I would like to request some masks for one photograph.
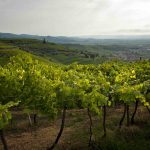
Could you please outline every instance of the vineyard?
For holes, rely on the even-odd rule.
[[[124,111],[118,111],[119,120],[114,124],[116,125],[114,130],[121,130],[122,126],[126,125],[127,128],[136,124],[135,118],[137,116],[137,110],[143,108],[150,118],[150,60],[141,60],[132,62],[112,61],[105,62],[97,65],[91,64],[85,65],[74,63],[67,65],[52,63],[47,64],[27,54],[21,54],[11,57],[9,63],[0,67],[0,128],[1,144],[0,148],[9,149],[9,143],[7,140],[7,136],[5,136],[5,132],[10,124],[12,126],[15,119],[12,112],[18,110],[25,113],[28,117],[28,121],[31,127],[36,126],[40,120],[38,116],[46,116],[50,121],[60,117],[61,121],[60,128],[55,138],[51,139],[51,142],[46,144],[43,149],[51,150],[57,147],[65,129],[66,120],[70,111],[76,110],[80,116],[80,110],[87,117],[89,121],[86,125],[88,129],[87,142],[87,147],[90,149],[97,149],[102,150],[101,145],[97,145],[95,139],[95,127],[94,123],[99,121],[94,118],[102,118],[98,124],[101,124],[103,130],[101,134],[101,139],[106,139],[110,134],[107,129],[107,118],[111,111],[112,115],[120,106]],[[77,140],[80,141],[80,136]]]

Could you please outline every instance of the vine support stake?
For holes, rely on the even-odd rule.
[[[89,132],[90,132],[89,145],[87,146],[91,146],[92,137],[93,133],[92,130],[93,122],[92,124],[92,119],[89,107],[87,110],[89,119],[90,119],[90,125]]]
[[[150,110],[148,106],[146,106],[147,109],[150,114]]]
[[[135,108],[133,114],[131,118],[131,124],[134,124],[135,123],[134,119],[137,111],[139,101],[137,100],[136,99]]]
[[[50,148],[47,148],[47,150],[53,150],[57,144],[62,134],[64,128],[66,115],[66,107],[64,107],[62,115],[62,120],[60,130],[56,138],[54,143],[53,144]]]
[[[103,109],[103,127],[104,133],[103,137],[106,137],[106,106],[104,104]]]
[[[119,123],[119,128],[123,127],[122,126],[122,124],[125,118],[126,112],[126,104],[124,104],[124,112],[122,117]]]
[[[131,125],[130,124],[130,120],[129,111],[129,105],[126,105],[127,109],[126,107],[127,111],[127,126]]]
[[[4,150],[8,150],[8,148],[7,143],[5,138],[3,129],[0,129],[0,135],[2,143],[3,144]]]

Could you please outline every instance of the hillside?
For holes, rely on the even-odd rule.
[[[140,58],[140,57],[144,59],[150,59],[150,44],[138,44],[134,40],[132,44],[130,40],[130,43],[125,43],[122,45],[117,44],[107,45],[88,45],[70,44],[65,44],[68,48],[72,48],[78,50],[91,53],[89,52],[96,53],[98,55],[101,60],[118,59],[130,61],[128,60],[139,60]]]
[[[25,54],[32,55],[32,57],[36,59],[45,63],[51,63],[49,60],[40,56],[29,53],[23,50],[16,46],[6,43],[5,43],[1,41],[0,42],[0,65],[2,65],[2,66],[8,63],[10,59],[10,57],[15,56],[19,54]]]
[[[25,53],[23,51],[19,50],[20,49],[14,46],[10,45],[0,42],[0,65],[2,65],[2,66],[7,63],[9,62],[9,58],[18,54],[23,53]]]
[[[43,43],[43,41],[34,39],[1,39],[0,41],[6,44],[11,45],[17,48],[33,54],[49,60],[55,62],[65,64],[69,64],[75,62],[84,63],[82,64],[93,63],[98,63],[102,62],[102,59],[100,59],[98,53],[93,51],[87,51],[83,49],[74,48],[74,47],[66,45],[57,44],[49,42]]]
[[[24,38],[22,39],[11,38],[13,39],[4,38],[6,39],[0,39],[1,45],[1,53],[6,53],[6,51],[8,52],[10,56],[15,55],[22,50],[29,53],[33,54],[39,57],[45,61],[51,61],[57,63],[65,64],[69,64],[75,62],[77,62],[83,64],[98,64],[103,62],[107,60],[118,59],[124,60],[126,61],[139,60],[140,58],[145,59],[150,59],[150,44],[146,43],[142,45],[134,41],[133,43],[128,43],[120,45],[113,45],[115,44],[109,45],[90,45],[70,44],[58,44],[51,42],[43,42],[43,40],[31,39]],[[2,65],[3,61],[5,63],[4,57],[3,59],[1,56],[0,60]],[[0,54],[5,56],[5,58],[8,56]]]
[[[50,60],[56,62],[62,63],[65,64],[69,64],[73,62],[77,62],[85,64],[90,63],[96,63],[94,64],[100,63],[106,60],[112,59],[131,60],[137,60],[141,58],[150,58],[150,36],[148,35],[142,35],[134,36],[136,35],[116,36],[109,35],[93,36],[85,36],[73,37],[55,36],[57,37],[51,36],[43,36],[24,34],[1,33],[0,34],[0,41],[4,41],[9,44],[19,47],[24,50],[31,53],[45,57]],[[47,42],[48,43],[44,44],[42,42],[44,38]]]
[[[138,45],[139,44],[141,45],[145,44],[149,44],[150,40],[150,35],[99,35],[93,36],[95,35],[83,36],[74,36],[70,37],[64,36],[49,36],[51,35],[45,36],[36,35],[24,34],[19,34],[5,33],[1,33],[0,31],[0,39],[6,38],[11,39],[9,38],[20,39],[24,38],[27,39],[35,39],[42,40],[45,38],[47,41],[62,44],[74,44],[91,45],[125,45],[129,44],[130,45],[134,44]]]

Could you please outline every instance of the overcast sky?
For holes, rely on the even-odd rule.
[[[0,0],[0,32],[19,33],[33,34],[42,35],[55,35],[53,36],[62,35],[67,36],[90,35],[118,34],[150,34],[150,0]]]

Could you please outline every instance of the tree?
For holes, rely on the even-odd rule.
[[[43,42],[43,44],[46,44],[46,39],[44,37]]]

